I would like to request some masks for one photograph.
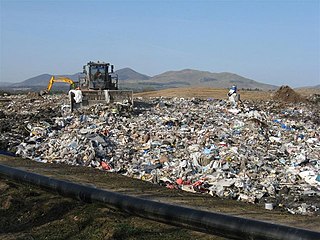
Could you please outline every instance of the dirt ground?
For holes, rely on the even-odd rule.
[[[209,98],[220,99],[226,99],[227,97],[228,90],[226,89],[204,88],[205,87],[198,87],[194,88],[178,88],[168,89],[157,91],[146,92],[138,93],[135,94],[136,97],[160,97],[158,96],[167,97],[175,97],[188,98],[192,98],[192,97],[205,99]],[[242,99],[251,100],[265,100],[269,98],[271,93],[272,92],[264,91],[248,91],[240,90],[238,91]]]
[[[128,215],[128,214],[108,208],[105,205],[96,203],[88,204],[63,197],[51,192],[48,192],[33,186],[19,183],[0,177],[0,239],[222,239],[203,234],[182,229]],[[164,197],[169,195],[174,196],[173,192],[152,184],[127,178],[120,175],[99,171],[82,167],[74,167],[63,165],[47,165],[23,159],[18,159],[6,157],[0,155],[0,163],[12,166],[19,166],[21,169],[28,170],[48,176],[60,179],[67,179],[76,182],[93,185],[102,188],[135,195],[140,194],[148,198]]]
[[[228,89],[220,89],[200,87],[196,87],[194,88],[179,88],[167,89],[158,91],[144,92],[135,94],[136,97],[160,97],[158,96],[167,97],[171,97],[192,98],[192,97],[206,99],[210,98],[217,99],[227,99]],[[241,89],[237,91],[240,95],[241,99],[246,100],[262,100],[266,101],[270,100],[275,93],[275,91],[267,91],[241,90]],[[319,89],[299,89],[294,91],[304,97],[308,97],[313,94],[318,94],[320,93]]]
[[[218,237],[179,228],[129,215],[98,203],[88,204],[55,194],[31,185],[15,182],[0,176],[0,239],[224,239]],[[17,167],[29,171],[56,178],[94,186],[103,189],[110,190],[143,198],[206,210],[277,223],[316,231],[320,231],[320,216],[293,215],[276,207],[271,211],[264,209],[264,204],[257,205],[226,199],[222,199],[205,194],[195,194],[173,189],[169,189],[147,182],[91,168],[70,166],[59,164],[45,164],[23,159],[0,155],[0,164]],[[171,89],[154,92],[148,92],[135,94],[136,97],[189,97],[226,99],[227,89],[187,88]],[[249,91],[240,91],[241,99],[266,101],[272,97],[273,92]],[[302,96],[307,96],[312,93],[304,90]]]
[[[88,204],[64,197],[43,190],[31,185],[19,183],[0,177],[0,239],[222,239],[222,238],[166,225],[126,214],[97,203]],[[143,198],[217,212],[225,213],[243,217],[255,219],[318,231],[320,231],[320,216],[313,216],[293,215],[276,208],[271,211],[265,210],[263,205],[255,205],[232,200],[221,199],[205,194],[195,194],[177,190],[164,188],[151,183],[95,169],[55,164],[45,164],[23,159],[0,155],[0,164],[17,167],[21,169],[45,175],[51,177],[86,184],[107,190],[111,190]]]

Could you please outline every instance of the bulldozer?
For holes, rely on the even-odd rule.
[[[100,103],[104,104],[113,103],[120,103],[127,104],[133,106],[133,91],[129,90],[119,90],[119,86],[118,75],[114,73],[114,66],[109,63],[101,62],[94,62],[90,61],[85,65],[83,67],[83,72],[79,76],[79,80],[77,88],[77,91],[81,91],[82,98],[81,102],[76,103],[72,97],[70,97],[71,105],[71,110],[78,108],[95,105]]]

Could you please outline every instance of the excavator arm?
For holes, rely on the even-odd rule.
[[[73,89],[75,88],[75,84],[73,80],[69,78],[65,77],[61,77],[55,78],[53,75],[49,81],[47,88],[47,92],[51,92],[50,91],[54,82],[62,82],[69,83],[71,88]]]
[[[54,81],[54,77],[53,75],[49,81],[46,91],[49,93],[52,87]]]
[[[73,89],[75,89],[75,84],[73,80],[69,78],[65,77],[60,77],[56,78],[53,76],[52,76],[49,81],[47,88],[45,91],[41,91],[40,94],[40,95],[44,95],[50,92],[50,91],[52,87],[54,82],[64,82],[70,84],[70,88]]]

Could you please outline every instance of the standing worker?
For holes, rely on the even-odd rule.
[[[73,110],[81,107],[81,105],[83,97],[82,92],[78,86],[76,89],[72,90],[69,91],[69,96],[71,108],[71,112],[73,112]]]
[[[228,93],[229,100],[233,107],[236,107],[239,100],[239,94],[237,92],[237,86],[235,85],[233,85],[230,89]]]

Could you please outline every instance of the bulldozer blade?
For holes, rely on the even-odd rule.
[[[83,97],[81,103],[77,103],[76,104],[71,94],[70,100],[71,110],[72,111],[75,109],[92,106],[98,104],[122,103],[133,105],[133,91],[129,90],[83,90],[82,93]]]

